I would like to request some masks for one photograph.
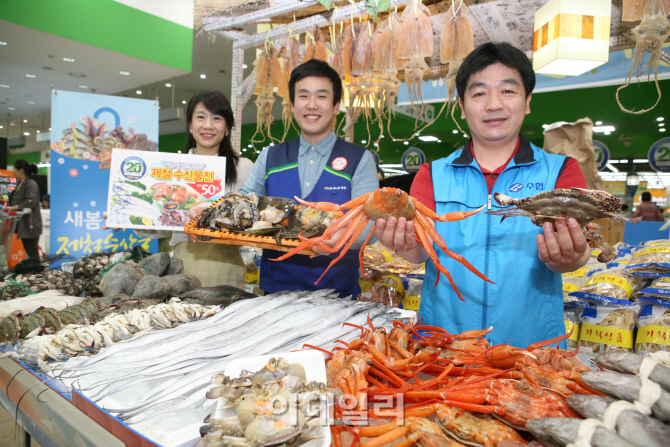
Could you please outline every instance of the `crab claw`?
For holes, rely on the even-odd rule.
[[[500,193],[495,192],[497,193],[494,193],[494,199],[499,205],[503,206],[507,206],[512,204],[515,199],[513,199],[513,198]]]

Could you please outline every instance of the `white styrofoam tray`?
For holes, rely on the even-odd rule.
[[[272,354],[254,357],[241,358],[231,361],[224,370],[224,374],[231,378],[236,378],[240,376],[241,372],[245,370],[255,372],[261,370],[268,362],[272,358],[283,358],[292,363],[298,363],[302,365],[305,371],[307,382],[315,381],[327,383],[326,369],[323,354],[317,351],[297,351],[293,352]],[[331,433],[328,425],[323,426],[319,426],[316,432],[318,437],[303,444],[304,447],[328,447],[331,443]],[[236,415],[234,408],[223,408],[226,402],[226,398],[219,398],[214,416],[216,418],[230,417]]]

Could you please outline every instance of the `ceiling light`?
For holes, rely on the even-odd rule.
[[[438,141],[438,138],[434,136],[420,136],[419,139],[426,142]]]
[[[38,133],[42,132],[40,130],[36,130],[36,133],[40,134]]]
[[[28,132],[24,132],[25,137],[26,136],[29,136],[31,134]]]
[[[136,93],[137,94],[139,95],[143,93],[142,92],[141,90],[137,90]]]
[[[609,163],[612,164],[616,164],[622,162],[619,160],[610,160]]]
[[[660,122],[657,124],[661,127],[665,126],[664,125],[664,122]]]
[[[614,132],[615,130],[614,126],[597,126],[593,127],[593,132]]]
[[[34,105],[36,103],[33,101],[28,101],[27,103],[31,105]]]
[[[464,139],[465,138],[468,138],[468,135],[467,134],[463,134]]]
[[[633,159],[633,163],[648,163],[648,159]]]
[[[274,146],[275,144],[274,143],[270,143],[270,146]]]
[[[170,88],[171,86],[172,88],[172,84],[170,83],[166,83],[165,86],[166,87]]]
[[[1,124],[0,126],[0,129],[4,128]]]
[[[453,134],[457,134],[458,132],[458,130],[453,130],[452,132]]]
[[[201,79],[205,79],[206,77],[206,75],[205,74],[201,74],[200,77]]]
[[[86,89],[89,88],[85,85],[79,85],[78,87],[82,89]]]
[[[1,41],[0,42],[0,46],[8,45],[7,44],[7,42]]]
[[[664,117],[659,117],[658,116],[657,121],[664,121]]]
[[[249,143],[248,148],[252,148],[253,147],[251,143],[250,145]]]
[[[366,144],[368,142],[365,140],[361,140],[362,145],[363,144]]]
[[[441,140],[437,140],[438,144],[439,143],[443,142]]]
[[[35,76],[37,75],[30,74],[26,74],[25,76],[32,79],[37,77]]]
[[[409,142],[405,141],[404,144],[405,145],[409,145]]]
[[[51,131],[52,130],[50,126],[48,130]]]
[[[595,124],[597,126],[599,126],[603,124],[603,122],[601,121],[596,121]]]
[[[619,170],[615,167],[613,166],[609,163],[607,163],[606,166],[607,167],[614,172],[619,172]]]
[[[12,107],[8,107],[8,110],[12,111],[16,110],[16,109]]]
[[[126,75],[127,76],[131,74],[129,73],[131,72],[123,71],[118,72],[122,75]]]
[[[610,135],[611,132],[610,131],[606,131],[605,133],[604,131],[604,135]]]
[[[183,100],[182,103],[183,104],[187,104],[187,101]]]
[[[548,124],[544,124],[543,123],[542,128],[546,129],[546,128],[550,126]]]
[[[24,119],[23,122],[26,123],[29,121],[26,119]]]
[[[248,68],[247,64],[243,64],[242,67],[244,69]]]
[[[15,123],[11,122],[10,124],[11,126],[15,126]]]
[[[665,132],[665,128],[660,128],[659,131],[661,132]]]
[[[378,146],[378,143],[374,143],[374,146]]]
[[[0,87],[5,88],[10,88],[10,87],[9,85],[1,84],[0,83]]]
[[[85,78],[86,76],[86,74],[78,72],[69,72],[68,75],[72,77],[79,78]]]
[[[75,59],[74,58],[70,58],[64,57],[63,60],[67,62],[75,62]]]

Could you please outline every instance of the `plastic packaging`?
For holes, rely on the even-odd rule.
[[[246,270],[244,277],[245,283],[254,284],[258,284],[260,276],[260,259],[262,255],[262,249],[251,247],[240,247],[240,251]]]
[[[581,324],[580,331],[580,353],[590,355],[620,351],[633,351],[634,347],[633,333],[636,324],[637,316],[642,306],[638,303],[632,303],[627,300],[620,300],[604,297],[591,296],[591,298],[579,300],[583,310],[580,319]]]
[[[663,351],[670,351],[670,301],[651,297],[643,296],[638,300],[642,305],[637,324],[638,330],[635,345],[635,352],[642,356],[652,352]]]
[[[635,271],[660,272],[670,271],[670,245],[646,245],[639,250],[636,251],[629,263],[627,269]]]
[[[421,302],[421,292],[423,284],[423,279],[413,278],[408,278],[408,285],[406,289],[405,297],[403,301],[403,308],[405,309],[419,311]]]
[[[402,301],[405,295],[405,290],[400,276],[395,274],[384,272],[377,280],[373,286],[361,294],[358,300],[365,301],[371,301],[384,303],[389,306],[398,307]]]
[[[603,270],[588,279],[583,288],[576,292],[570,294],[571,297],[584,298],[589,298],[592,296],[611,298],[618,300],[630,300],[631,296],[640,289],[647,283],[647,279],[643,278],[629,276],[625,270]]]
[[[415,264],[408,261],[401,256],[395,256],[392,260],[381,265],[380,268],[381,270],[393,273],[404,274],[409,273],[417,269],[421,266],[419,264]]]
[[[376,241],[374,244],[369,245],[365,247],[363,255],[363,259],[364,265],[374,267],[378,267],[385,263],[390,261],[393,259],[394,253],[388,250]]]

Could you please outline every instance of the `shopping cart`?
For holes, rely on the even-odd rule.
[[[0,211],[0,268],[6,267],[8,261],[14,235],[19,221],[25,213],[21,211],[8,211],[10,212]]]

